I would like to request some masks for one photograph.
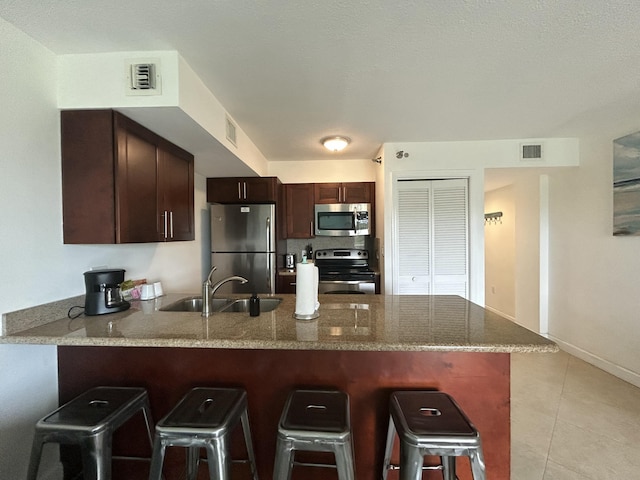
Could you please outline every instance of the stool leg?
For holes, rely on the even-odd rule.
[[[44,442],[43,436],[36,432],[33,439],[32,446],[31,455],[28,470],[27,476],[27,480],[36,480],[41,456]]]
[[[258,480],[257,471],[255,460],[254,450],[253,450],[251,433],[248,415],[248,411],[245,409],[241,416],[241,422],[243,430],[247,452],[253,480]]]
[[[80,442],[80,446],[82,455],[83,473],[84,480],[111,480],[111,459],[112,455],[111,440],[111,435],[104,431],[103,433],[83,438]]]
[[[486,479],[484,459],[482,449],[478,447],[478,449],[470,452],[470,461],[474,480],[484,480]]]
[[[400,449],[400,480],[421,480],[422,476],[422,469],[424,462],[424,456],[420,449],[408,446],[403,442],[401,440]]]
[[[456,480],[456,460],[455,456],[442,456],[441,459],[443,467],[443,480]]]
[[[390,466],[391,459],[396,432],[395,426],[391,417],[389,419],[388,429],[383,467],[382,476],[382,480],[386,480]]]
[[[350,440],[344,444],[336,446],[334,452],[339,480],[355,480],[354,465],[353,455]]]
[[[156,435],[154,443],[149,476],[149,480],[162,480],[162,469],[163,465],[166,446],[164,441],[157,435]]]
[[[293,446],[291,442],[278,438],[277,442],[276,451],[273,480],[289,480],[291,476],[291,472],[293,464]]]
[[[153,450],[154,441],[153,439],[154,435],[153,433],[155,429],[153,419],[150,408],[148,397],[146,397],[144,403],[144,404],[142,409],[148,436],[150,446]]]
[[[200,448],[192,446],[193,447],[187,447],[186,456],[186,467],[187,471],[186,480],[196,480],[199,467],[200,459]]]
[[[229,447],[226,435],[223,438],[215,439],[210,442],[206,442],[207,457],[209,470],[210,480],[230,480],[230,462],[228,456],[228,449]]]

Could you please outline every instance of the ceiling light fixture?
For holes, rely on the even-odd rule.
[[[321,140],[321,142],[324,146],[324,147],[333,152],[338,152],[342,150],[350,143],[350,139],[346,137],[340,136],[329,136],[331,137],[326,137]]]

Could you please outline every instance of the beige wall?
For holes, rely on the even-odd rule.
[[[515,237],[516,215],[514,187],[511,185],[485,193],[485,200],[484,207],[485,213],[494,212],[502,212],[503,216],[496,222],[485,221],[484,231],[485,245],[485,305],[511,319],[516,319],[516,248]]]
[[[376,180],[376,175],[379,165],[367,159],[344,159],[339,160],[281,161],[273,161],[268,163],[268,175],[277,177],[284,183],[310,183],[333,182],[370,182]]]

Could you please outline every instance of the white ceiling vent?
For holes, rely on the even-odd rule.
[[[129,60],[126,64],[127,88],[127,95],[157,95],[161,94],[161,81],[159,64],[159,60],[141,61],[143,60]]]
[[[225,116],[226,124],[226,137],[233,145],[237,147],[236,129],[236,125],[234,123],[229,117],[228,115]]]
[[[542,160],[543,149],[542,148],[542,144],[522,144],[520,150],[520,161],[537,161]]]

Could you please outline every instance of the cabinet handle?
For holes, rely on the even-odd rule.
[[[169,212],[170,218],[170,236],[173,240],[174,236],[173,217],[173,212],[171,211]]]
[[[164,228],[163,227],[164,233],[164,239],[166,240],[168,236],[168,227],[167,225],[168,221],[168,217],[167,213],[169,213],[165,210],[163,214],[163,218]]]
[[[242,182],[238,181],[238,199],[241,200],[242,198],[241,183]]]
[[[314,235],[314,231],[313,222],[310,222],[310,234],[312,238]]]
[[[243,199],[246,200],[247,198],[247,186],[246,182],[243,182],[243,192],[244,196]]]

